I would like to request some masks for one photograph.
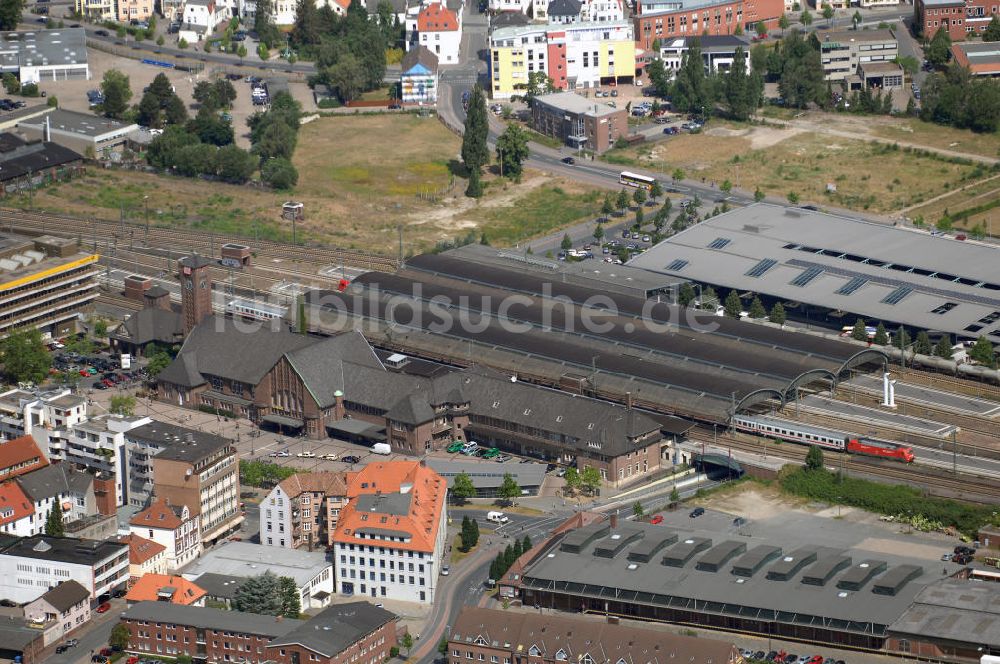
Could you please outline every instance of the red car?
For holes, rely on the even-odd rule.
[[[655,525],[659,524],[663,522],[663,516],[658,514],[654,516],[653,516],[650,522],[650,523]]]
[[[104,602],[98,606],[96,610],[97,613],[104,613],[109,611],[111,607],[110,602]]]
[[[87,377],[85,376],[89,376],[89,372],[85,369],[81,369],[78,373],[82,376]]]

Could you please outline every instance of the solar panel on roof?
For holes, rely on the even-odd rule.
[[[689,264],[689,261],[682,259],[676,259],[666,266],[665,269],[668,271],[677,271],[681,270]]]
[[[810,267],[803,272],[790,282],[790,285],[801,287],[805,286],[823,272],[823,268],[815,267]]]
[[[744,274],[747,276],[759,278],[776,265],[777,265],[778,261],[773,259],[763,259]]]
[[[838,294],[843,295],[848,295],[852,294],[868,282],[868,277],[854,277],[835,292]]]
[[[725,247],[730,244],[731,240],[727,238],[723,238],[719,237],[721,238],[717,238],[707,245],[708,247],[714,249],[721,249]]]
[[[896,289],[880,301],[883,303],[891,305],[896,305],[909,295],[913,290],[913,288],[907,286],[903,286]]]

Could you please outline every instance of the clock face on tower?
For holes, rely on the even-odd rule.
[[[199,286],[201,289],[205,289],[207,285],[207,281],[205,279],[201,279],[199,285]]]
[[[187,280],[184,285],[187,290],[192,290],[193,286],[193,281],[189,280]]]

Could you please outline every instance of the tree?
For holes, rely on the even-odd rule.
[[[49,512],[45,525],[45,531],[46,535],[57,537],[62,537],[65,533],[63,518],[63,513],[60,500],[54,500],[52,509]]]
[[[238,611],[275,616],[283,615],[283,603],[281,583],[280,579],[269,570],[259,575],[247,577],[237,589],[232,601],[233,608]]]
[[[296,12],[291,34],[292,43],[299,46],[315,44],[320,41],[321,29],[318,8],[315,2],[308,0],[299,0],[296,5]]]
[[[128,646],[131,635],[129,628],[123,623],[119,622],[111,630],[108,641],[108,645],[113,648],[123,651]]]
[[[298,173],[296,169],[289,159],[280,157],[275,157],[266,161],[261,168],[261,180],[275,189],[282,190],[290,189],[296,185],[298,180]]]
[[[295,581],[292,577],[283,576],[279,578],[279,589],[281,600],[281,615],[287,618],[298,619],[301,613],[301,601],[300,594]]]
[[[616,210],[612,202],[610,193],[606,193],[604,200],[602,204],[601,211],[602,216],[606,219]]]
[[[619,212],[623,213],[629,206],[629,197],[627,192],[624,188],[619,191],[616,200],[616,206]]]
[[[237,49],[237,54],[240,60],[242,66],[243,59],[247,56],[248,52],[246,46],[241,43]]]
[[[811,39],[806,41],[797,30],[792,30],[782,41],[781,49],[773,51],[778,55],[780,60],[778,76],[779,92],[788,105],[804,109],[809,103],[820,100],[825,92],[824,76],[818,43]]]
[[[404,634],[401,640],[401,646],[406,649],[407,656],[409,656],[410,650],[413,646],[414,643],[412,635],[408,631],[404,633]]]
[[[497,153],[502,175],[511,179],[519,180],[523,171],[523,164],[529,155],[528,141],[529,137],[526,131],[518,123],[510,123],[505,130],[498,138],[496,142],[497,148]]]
[[[514,499],[521,496],[521,489],[514,477],[509,473],[505,473],[498,493],[499,497],[504,504],[512,504]]]
[[[488,129],[487,113],[484,94],[482,88],[477,84],[473,89],[470,96],[465,124],[461,153],[463,161],[468,171],[477,171],[486,165],[489,159],[489,151],[487,143]]]
[[[232,144],[235,137],[232,125],[215,111],[210,111],[203,107],[194,119],[187,123],[187,130],[198,137],[201,142],[211,145],[220,146]]]
[[[254,18],[254,30],[258,35],[260,42],[268,48],[273,48],[278,44],[281,38],[280,34],[274,20],[274,0],[258,0],[256,4],[256,10]]]
[[[731,117],[738,120],[747,120],[760,104],[763,94],[763,77],[757,72],[748,74],[746,64],[746,54],[741,47],[737,47],[732,65],[727,73],[721,75],[723,103]]]
[[[472,549],[478,543],[479,531],[477,522],[467,516],[463,517],[462,527],[460,533],[461,545],[461,549],[466,552]]]
[[[866,326],[865,319],[857,318],[852,330],[851,337],[858,341],[868,341],[868,336]]]
[[[751,304],[748,314],[750,319],[761,319],[766,317],[767,313],[759,297],[755,295]]]
[[[995,351],[993,345],[984,336],[980,336],[972,347],[968,352],[968,357],[973,360],[987,367],[995,368],[996,364]]]
[[[669,495],[669,500],[671,504],[677,504],[680,500],[680,495],[676,485],[674,485]]]
[[[522,552],[529,552],[533,547],[530,537],[527,535],[525,535],[522,541]]]
[[[102,110],[105,116],[114,119],[123,119],[128,107],[128,103],[132,96],[129,77],[116,69],[111,69],[105,72],[100,88],[103,96]]]
[[[665,194],[662,186],[658,180],[654,180],[654,181],[649,192],[649,198],[654,202]]]
[[[468,500],[476,495],[476,490],[470,477],[467,473],[461,472],[454,477],[453,484],[451,491],[452,498],[456,504],[461,505],[465,504]]]
[[[676,182],[685,178],[685,172],[680,168],[675,168],[671,175],[672,181]]]
[[[879,322],[877,326],[873,341],[874,344],[884,346],[889,344],[889,337],[886,329],[883,323]]]
[[[534,72],[530,72],[528,76],[528,80],[524,88],[524,92],[523,96],[524,100],[530,108],[535,97],[548,93],[555,92],[556,89],[551,78],[546,75],[544,71],[538,71]]]
[[[167,125],[182,125],[186,123],[188,119],[187,107],[177,94],[172,94],[168,100],[164,109],[164,120]]]
[[[818,446],[812,445],[807,453],[805,461],[806,469],[811,471],[820,470],[824,467],[824,457],[822,449]]]
[[[742,304],[738,294],[735,289],[731,289],[724,302],[725,315],[734,319],[739,319],[742,311]]]
[[[641,501],[636,500],[633,504],[632,508],[633,514],[637,519],[641,519],[644,515],[644,509]]]
[[[863,20],[863,17],[860,12],[861,11],[856,10],[852,16],[852,23],[855,30],[857,30],[859,25]]]
[[[780,325],[784,325],[786,318],[786,314],[783,306],[781,302],[776,302],[771,309],[769,316],[769,322]]]
[[[757,202],[763,201],[765,197],[764,192],[757,186],[754,193],[754,200]]]
[[[637,206],[642,206],[646,200],[647,196],[646,192],[644,188],[639,187],[635,191],[632,196],[633,200]]]
[[[767,35],[767,29],[766,24],[762,21],[758,21],[754,27],[757,35],[762,38]]]
[[[24,0],[0,0],[0,29],[8,31],[16,30],[20,22],[25,5]]]
[[[792,191],[787,194],[787,198],[790,203],[794,205],[798,203],[800,199],[799,195],[796,191]]]
[[[565,483],[565,488],[572,492],[579,490],[581,486],[581,480],[579,472],[577,468],[573,466],[568,466],[563,478]]]
[[[932,345],[930,341],[928,333],[925,330],[918,333],[913,349],[915,354],[928,355],[932,355]]]
[[[953,355],[953,351],[951,341],[949,335],[943,335],[934,348],[934,355],[946,359],[952,359]]]
[[[667,69],[661,59],[657,58],[651,61],[647,67],[647,72],[655,94],[659,97],[669,97],[672,83],[672,72]]]
[[[952,43],[949,31],[946,29],[939,29],[934,35],[924,52],[925,59],[933,66],[939,68],[944,67],[947,63],[950,57],[951,47]]]
[[[633,227],[636,231],[636,232],[640,232],[645,222],[643,208],[639,207],[636,211],[635,216]]]
[[[595,468],[587,465],[580,474],[580,480],[582,488],[592,495],[597,493],[601,485],[601,477],[599,471]]]
[[[690,40],[688,51],[684,53],[681,65],[676,74],[672,89],[672,103],[675,109],[683,112],[694,113],[704,118],[710,115],[715,102],[714,93],[711,83],[706,74],[700,47],[700,42],[696,37]]]
[[[5,339],[0,340],[0,361],[3,365],[4,376],[12,383],[28,381],[39,384],[46,377],[51,366],[51,357],[42,340],[40,331],[35,328],[30,328],[12,331]]]
[[[808,9],[804,9],[800,15],[800,23],[807,27],[811,25],[813,21],[812,16]]]
[[[688,307],[695,298],[695,291],[690,282],[684,282],[680,287],[678,293],[678,304],[683,307]]]
[[[365,88],[365,75],[361,64],[356,57],[350,54],[344,54],[339,61],[328,70],[327,79],[329,84],[336,89],[338,98],[345,103],[356,99]]]
[[[563,251],[567,251],[572,248],[573,244],[572,240],[568,234],[569,233],[565,233],[561,241],[561,248]]]
[[[159,73],[150,84],[144,94],[152,95],[155,98],[162,108],[174,93],[173,87],[169,79],[163,73]]]
[[[117,395],[111,397],[109,408],[109,412],[127,417],[131,417],[135,415],[136,399],[134,396],[126,395]]]
[[[823,5],[822,14],[824,19],[828,20],[832,19],[835,14],[835,10],[828,4]]]
[[[786,29],[787,30],[790,24],[790,21],[787,15],[783,12],[780,16],[778,22],[779,27],[783,34]]]
[[[219,177],[226,182],[237,184],[244,184],[250,179],[258,165],[258,160],[247,151],[235,145],[230,144],[222,147],[216,152],[216,166]]]
[[[701,310],[715,310],[719,303],[719,299],[716,292],[713,287],[707,286],[702,291],[699,305]]]
[[[998,15],[994,14],[990,22],[982,34],[982,40],[985,42],[993,42],[1000,41],[1000,18]]]
[[[602,224],[598,223],[595,227],[593,232],[593,236],[596,242],[600,243],[603,239],[605,235],[605,232]]]
[[[465,194],[467,197],[478,198],[483,195],[483,190],[480,173],[478,169],[470,170],[468,185]]]
[[[159,99],[149,92],[146,92],[141,99],[137,109],[137,121],[141,126],[155,128],[161,127],[162,123],[161,117],[162,113],[162,109]]]

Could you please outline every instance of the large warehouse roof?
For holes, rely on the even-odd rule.
[[[774,551],[774,541],[761,537],[731,537],[717,532],[683,530],[636,522],[614,531],[602,522],[574,530],[525,568],[521,575],[524,587],[586,596],[607,597],[644,604],[692,608],[707,612],[799,624],[822,623],[835,629],[880,635],[905,612],[920,591],[940,577],[936,566],[926,571],[918,560],[881,553],[872,561],[871,552],[843,550],[797,542],[781,542],[783,553]],[[607,543],[626,543],[615,546],[613,555],[607,556]],[[793,567],[796,557],[803,557],[803,564]]]
[[[759,203],[706,220],[666,240],[631,261],[629,265],[672,276],[858,314],[867,318],[970,337],[985,335],[1000,343],[1000,250],[982,243],[957,241],[951,238],[824,213]]]

